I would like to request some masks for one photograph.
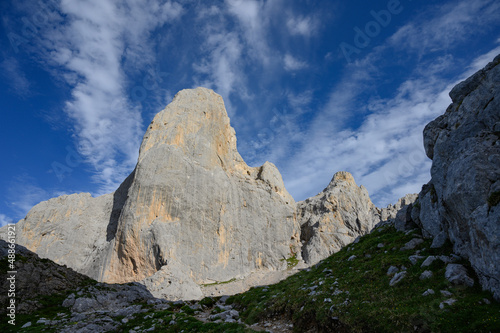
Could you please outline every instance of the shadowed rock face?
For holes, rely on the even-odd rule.
[[[178,290],[172,291],[176,298],[195,298],[202,294],[196,291],[196,284],[230,280],[257,270],[275,270],[286,269],[286,260],[295,252],[300,252],[300,227],[296,221],[294,200],[285,189],[280,173],[273,164],[266,162],[262,167],[248,167],[237,151],[235,132],[231,126],[221,97],[207,88],[180,91],[171,103],[153,119],[143,139],[136,168],[116,192],[95,198],[88,194],[78,194],[58,197],[36,205],[17,225],[17,242],[45,257],[66,265],[99,281],[120,282],[138,281],[150,277],[145,283],[158,292],[158,296],[168,297],[169,288],[161,287],[162,283],[188,283],[189,295],[179,294]]]
[[[23,247],[16,244],[15,250],[16,254],[16,259],[14,263],[14,269],[8,269],[17,272],[15,275],[15,293],[17,296],[16,305],[16,313],[28,313],[41,307],[42,306],[36,297],[50,295],[68,290],[75,289],[90,279],[84,275],[80,274],[69,268],[54,263],[49,260],[40,260],[39,256]],[[6,279],[9,275],[4,270],[0,284],[0,304],[2,305],[0,309],[0,314],[4,315],[7,311],[7,307],[9,304],[8,290],[10,289],[10,281]],[[10,243],[0,239],[0,260],[6,263]]]
[[[500,196],[500,57],[499,55],[483,69],[453,88],[450,94],[453,102],[443,114],[427,125],[424,131],[424,144],[427,156],[433,160],[431,171],[432,179],[422,190],[419,195],[419,211],[417,215],[412,212],[412,216],[418,216],[417,220],[427,236],[438,237],[444,241],[448,236],[454,246],[454,251],[469,259],[479,277],[484,288],[494,292],[496,298],[500,300],[500,204],[494,202],[495,194]]]

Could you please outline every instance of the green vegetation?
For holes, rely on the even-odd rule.
[[[358,244],[352,244],[315,266],[273,286],[254,288],[243,294],[233,296],[226,302],[234,304],[247,324],[251,324],[270,317],[285,317],[293,320],[295,332],[300,332],[313,328],[317,330],[348,332],[409,332],[420,331],[443,332],[477,332],[500,331],[500,304],[493,301],[489,306],[482,301],[485,297],[492,302],[492,294],[482,291],[476,278],[474,287],[468,288],[451,285],[444,277],[445,265],[441,260],[435,260],[430,267],[420,268],[423,258],[415,265],[410,264],[409,257],[419,249],[422,256],[437,255],[449,255],[451,251],[451,243],[440,249],[429,249],[430,239],[413,250],[399,251],[404,244],[414,238],[414,234],[406,235],[397,231],[392,227],[384,227],[362,238]],[[390,266],[407,267],[407,274],[400,283],[390,288],[387,271]],[[445,290],[452,293],[457,302],[440,310],[440,303],[450,298],[442,295],[439,290]],[[425,270],[430,270],[434,273],[430,279],[420,280],[420,275]],[[435,295],[421,296],[428,289],[434,289]],[[467,267],[471,275],[473,271],[466,262],[459,262]],[[347,261],[353,255],[357,257],[353,260]],[[385,245],[381,248],[376,246],[381,243]]]
[[[296,266],[299,262],[299,261],[296,256],[296,254],[292,253],[290,257],[286,259],[281,259],[281,261],[286,261],[287,263],[287,268],[290,269],[291,269]]]
[[[216,302],[216,300],[214,298],[210,297],[204,297],[199,303],[201,306],[210,307],[214,306]]]
[[[69,312],[68,308],[62,307],[62,303],[71,292],[67,292],[46,296],[40,296],[33,301],[40,304],[41,308],[33,314],[16,314],[16,326],[14,327],[6,322],[8,320],[2,320],[0,324],[0,332],[20,332],[19,328],[28,322],[33,323],[30,327],[23,329],[22,332],[40,332],[43,328],[45,332],[56,332],[59,330],[43,323],[36,324],[39,320],[44,318],[46,319],[50,318],[54,320],[59,319],[64,316],[68,316]]]
[[[187,333],[190,332],[197,333],[195,332],[217,333],[221,332],[234,333],[240,333],[255,332],[252,330],[248,329],[243,325],[235,323],[205,323],[198,320],[187,314],[180,312],[175,312],[167,310],[162,311],[154,311],[138,314],[136,318],[124,324],[118,332],[128,332],[133,329],[139,327],[142,329],[148,329],[154,326],[153,332],[183,332]]]

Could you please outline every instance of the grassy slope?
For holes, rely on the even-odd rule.
[[[250,324],[270,316],[284,316],[293,320],[295,331],[300,332],[311,328],[318,331],[375,332],[412,332],[416,331],[449,332],[500,332],[500,304],[493,301],[491,294],[482,291],[476,278],[474,287],[468,288],[453,286],[444,278],[445,264],[440,260],[436,260],[430,267],[420,268],[423,259],[413,266],[407,258],[420,248],[422,256],[451,254],[450,244],[440,249],[429,249],[430,241],[426,241],[413,250],[399,251],[404,244],[414,238],[414,234],[405,235],[391,227],[384,227],[361,238],[359,243],[350,245],[309,270],[295,275],[275,285],[264,288],[254,288],[243,294],[233,296],[227,301],[234,303],[241,312],[241,317]],[[391,265],[399,267],[403,265],[407,268],[407,275],[400,283],[393,287],[388,286],[391,277],[387,276],[387,270]],[[439,290],[450,290],[457,302],[450,307],[438,308],[441,302],[450,298],[442,295]],[[424,270],[431,270],[434,276],[426,281],[418,278]],[[428,289],[434,289],[435,295],[421,296]],[[483,303],[484,297],[493,302],[489,305]],[[472,272],[466,261],[461,261],[466,267]],[[348,261],[352,255],[356,255],[356,259]],[[383,247],[377,247],[382,243]]]
[[[430,241],[426,241],[413,250],[398,250],[415,235],[397,232],[391,227],[384,227],[365,236],[356,244],[352,244],[313,267],[303,271],[275,285],[254,288],[247,292],[229,298],[226,304],[232,303],[240,312],[240,317],[249,325],[272,317],[292,320],[295,332],[316,331],[357,332],[500,332],[500,304],[493,301],[491,294],[482,291],[475,276],[475,286],[471,288],[453,286],[444,278],[445,264],[437,259],[430,267],[420,268],[423,259],[413,266],[407,258],[419,249],[421,255],[449,255],[452,248],[448,245],[440,249],[429,249]],[[154,310],[152,306],[141,304],[150,311],[137,314],[134,319],[122,325],[119,331],[126,332],[137,327],[145,329],[155,326],[155,332],[252,332],[242,324],[202,323],[193,317],[193,311],[186,306],[172,304],[172,309],[161,311]],[[47,306],[31,315],[21,315],[17,317],[18,324],[15,330],[3,320],[0,325],[1,332],[19,331],[19,327],[30,320],[34,325],[21,331],[38,332],[42,330],[57,332],[58,328],[35,323],[39,318],[56,319],[60,316],[69,316],[68,310],[59,305],[69,292],[64,295],[47,296],[41,301]],[[391,277],[386,274],[390,265],[400,267],[404,265],[407,269],[407,276],[393,288],[388,285]],[[442,295],[439,290],[449,290],[458,302],[443,309],[438,308],[441,302],[450,298]],[[218,312],[212,300],[208,298],[200,302],[206,311]],[[427,269],[433,271],[433,277],[427,280],[419,280],[420,274]],[[421,296],[428,289],[434,289],[435,295]],[[470,275],[472,270],[465,261],[459,262],[468,267]],[[490,300],[492,304],[485,304],[484,298]],[[353,260],[347,260],[353,255],[357,257]]]

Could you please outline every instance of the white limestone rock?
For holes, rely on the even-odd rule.
[[[370,232],[376,223],[380,222],[380,212],[371,201],[365,187],[357,186],[351,174],[347,172],[337,172],[328,186],[316,196],[297,203],[297,216],[301,225],[302,257],[309,264],[314,264],[336,252],[346,245],[351,243],[359,236]]]
[[[296,220],[294,200],[285,188],[280,173],[272,163],[266,162],[262,167],[248,167],[237,151],[235,132],[231,126],[221,97],[209,89],[199,88],[179,92],[168,106],[154,117],[141,144],[137,166],[116,192],[95,198],[87,194],[77,194],[55,198],[38,204],[17,225],[17,241],[38,254],[70,267],[100,281],[119,283],[144,280],[158,272],[187,281],[191,287],[182,295],[169,291],[171,295],[181,298],[197,295],[195,285],[245,276],[256,270],[281,270],[287,268],[286,259],[300,252],[300,227]],[[163,289],[157,285],[159,280],[157,276],[142,282],[153,288],[153,292]],[[178,269],[168,270],[173,266],[182,268],[182,275]],[[1,232],[5,238],[5,227]]]

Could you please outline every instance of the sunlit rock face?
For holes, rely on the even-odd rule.
[[[286,264],[282,259],[289,257],[292,249],[298,246],[298,225],[294,216],[295,202],[286,190],[279,172],[273,164],[267,162],[261,167],[252,168],[246,165],[237,150],[235,133],[229,122],[222,98],[211,90],[199,88],[179,92],[168,107],[155,116],[145,135],[140,150],[139,159],[117,227],[116,240],[109,263],[102,278],[108,281],[122,282],[142,279],[153,274],[163,266],[175,261],[188,269],[188,273],[196,283],[228,280],[237,276],[243,276],[257,269],[277,270],[285,268]]]
[[[295,217],[295,202],[285,188],[280,173],[274,165],[268,162],[260,167],[248,167],[236,149],[236,138],[221,97],[209,89],[198,88],[179,92],[168,106],[154,117],[143,139],[136,168],[116,192],[93,199],[89,194],[78,194],[51,199],[36,206],[18,224],[18,242],[41,255],[102,281],[111,282],[139,281],[149,277],[146,284],[155,290],[166,291],[161,296],[168,297],[169,290],[161,284],[186,283],[190,288],[179,287],[172,291],[176,298],[196,298],[202,294],[192,290],[198,284],[228,280],[246,275],[255,270],[286,270],[286,259],[300,251],[300,228]],[[178,292],[187,289],[186,295]]]
[[[366,188],[357,186],[351,174],[347,172],[337,172],[328,186],[316,196],[297,203],[298,219],[302,229],[301,238],[303,242],[302,255],[305,262],[309,264],[314,264],[339,250],[346,245],[354,241],[356,237],[368,233],[381,220],[380,211],[371,201]]]

